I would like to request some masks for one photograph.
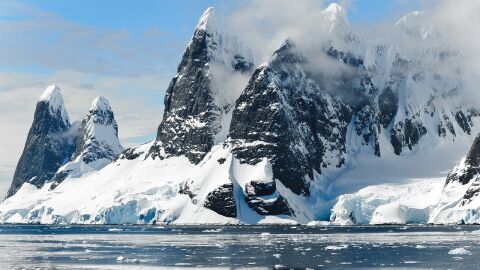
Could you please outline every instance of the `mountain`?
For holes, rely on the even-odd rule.
[[[167,157],[183,155],[187,156],[192,163],[198,164],[211,149],[213,145],[225,139],[228,129],[228,123],[234,103],[239,94],[232,89],[226,89],[228,85],[224,83],[220,86],[215,84],[216,80],[225,80],[229,77],[241,76],[244,72],[246,80],[253,67],[253,57],[237,38],[228,35],[218,30],[213,8],[209,8],[202,15],[197,25],[192,38],[184,53],[176,74],[166,91],[164,112],[163,119],[158,129],[156,141],[149,151],[149,156],[162,159]]]
[[[76,140],[75,150],[70,161],[59,169],[53,178],[54,182],[50,188],[53,189],[66,179],[73,177],[79,177],[85,173],[98,170],[115,160],[121,153],[124,150],[118,138],[118,126],[114,117],[114,114],[107,99],[101,96],[94,99],[88,113],[82,121],[78,130],[78,134]]]
[[[480,190],[480,133],[475,139],[468,153],[449,173],[446,179],[440,199],[435,209],[430,218],[430,222],[446,224],[450,223],[469,224],[478,224],[480,221],[480,216],[478,212],[480,206],[478,197]]]
[[[273,178],[248,183],[255,188],[248,195],[248,201],[253,209],[265,208],[268,203],[260,196],[273,194],[277,180],[294,194],[305,196],[310,196],[310,184],[315,178],[314,173],[321,173],[323,168],[342,166],[344,161],[346,132],[351,119],[352,113],[348,107],[332,99],[305,70],[307,60],[297,51],[293,42],[287,39],[277,50],[270,61],[257,69],[254,73],[243,93],[237,100],[232,118],[228,143],[232,145],[232,153],[242,163],[256,165],[266,158],[271,167]],[[255,187],[269,184],[273,187],[266,195],[264,189],[257,191]],[[284,200],[280,194],[271,204],[277,203]],[[290,212],[287,202],[283,202],[287,206],[282,206],[285,214]]]
[[[35,110],[34,119],[28,135],[22,155],[17,165],[11,186],[8,192],[7,197],[13,196],[24,183],[28,183],[39,188],[43,186],[46,182],[51,179],[57,170],[68,161],[74,150],[74,145],[70,130],[71,125],[64,103],[60,89],[55,85],[50,85],[40,97]]]
[[[301,40],[287,39],[278,46],[266,63],[256,64],[252,52],[233,33],[225,32],[213,9],[207,9],[201,17],[165,95],[165,110],[154,141],[124,150],[118,140],[117,127],[110,107],[104,98],[97,98],[79,129],[73,149],[63,164],[58,165],[52,184],[41,185],[23,184],[16,194],[0,204],[0,222],[21,222],[103,224],[126,223],[152,224],[157,223],[191,224],[206,223],[236,224],[279,223],[305,223],[319,219],[329,219],[336,224],[427,222],[440,197],[443,174],[463,152],[480,128],[478,105],[473,102],[464,102],[465,90],[462,77],[462,53],[432,40],[439,39],[434,27],[423,26],[422,13],[409,14],[392,28],[398,38],[390,41],[364,40],[350,29],[345,12],[341,6],[333,3],[322,12],[321,27],[325,27],[328,36],[319,45],[307,50]],[[405,46],[409,41],[422,46]],[[419,29],[421,34],[411,34]]]

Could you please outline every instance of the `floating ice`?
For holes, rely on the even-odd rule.
[[[212,233],[218,233],[224,231],[220,228],[218,229],[210,229],[204,230],[201,232]]]
[[[348,247],[348,245],[344,244],[346,245],[333,246],[335,245],[327,246],[326,245],[325,250],[338,250],[347,249]]]
[[[472,255],[472,253],[464,248],[456,248],[451,250],[447,253],[450,255]]]

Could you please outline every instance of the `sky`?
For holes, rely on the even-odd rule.
[[[183,52],[190,39],[199,17],[207,7],[212,6],[220,13],[226,15],[252,0],[225,1],[203,0],[145,0],[141,1],[95,0],[69,1],[57,0],[1,0],[0,5],[0,150],[0,197],[4,195],[10,184],[16,164],[21,154],[32,120],[37,99],[48,85],[56,84],[61,88],[71,120],[81,120],[88,110],[91,102],[98,94],[109,98],[118,122],[121,142],[127,147],[153,140],[162,116],[164,94],[181,58]],[[353,25],[367,25],[382,22],[394,22],[409,11],[423,8],[430,1],[414,0],[350,0],[338,2],[347,9],[349,21]],[[324,6],[334,1],[323,1]]]

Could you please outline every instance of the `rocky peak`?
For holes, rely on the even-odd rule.
[[[248,73],[253,66],[252,57],[237,38],[224,34],[214,26],[214,10],[210,7],[202,15],[192,38],[185,51],[177,70],[177,74],[172,80],[166,92],[165,101],[165,107],[163,119],[158,129],[156,141],[147,155],[153,158],[158,157],[162,159],[166,157],[185,155],[192,163],[199,163],[217,141],[216,136],[225,129],[224,125],[228,125],[228,121],[226,121],[236,99],[237,94],[230,95],[226,93],[232,89],[226,89],[224,81],[236,74]],[[215,79],[222,80],[222,84],[215,84]]]
[[[196,30],[202,30],[207,31],[212,30],[212,29],[215,25],[214,19],[215,21],[214,14],[214,8],[212,7],[208,7],[204,12],[197,23]]]
[[[7,195],[8,197],[13,195],[23,184],[27,182],[39,188],[43,186],[46,181],[50,180],[57,170],[60,167],[67,162],[75,147],[71,144],[70,131],[71,125],[65,107],[60,89],[57,86],[53,85],[48,87],[40,97],[35,110],[34,119],[28,135],[22,155],[17,165],[12,184]]]
[[[271,162],[274,180],[278,180],[295,194],[310,195],[310,180],[314,180],[314,175],[321,172],[323,168],[340,166],[344,163],[346,129],[350,120],[350,112],[341,104],[336,102],[327,95],[304,68],[304,58],[296,51],[294,42],[287,40],[276,51],[270,61],[260,67],[255,71],[246,88],[236,103],[230,127],[230,141],[233,146],[232,152],[242,163],[255,164],[266,158]],[[279,200],[285,200],[279,196]]]
[[[80,156],[85,163],[90,163],[102,159],[110,161],[114,160],[123,150],[118,138],[118,126],[114,116],[114,114],[108,101],[105,97],[100,96],[94,99],[88,113],[81,123],[78,134],[74,159]]]
[[[70,122],[64,103],[63,97],[60,88],[56,85],[49,85],[43,93],[39,98],[38,102],[47,104],[50,114],[54,116],[59,116],[63,121],[66,124]]]
[[[468,165],[476,167],[480,167],[480,133],[475,139],[466,157],[466,159],[465,161]]]
[[[53,178],[53,182],[49,189],[54,189],[67,178],[72,177],[79,177],[85,173],[101,169],[117,158],[123,150],[123,148],[118,138],[118,126],[114,117],[114,114],[108,101],[105,97],[99,96],[93,100],[90,110],[82,121],[78,130],[76,140],[76,148],[69,162],[63,166],[58,170]]]
[[[446,180],[446,186],[451,183],[458,182],[464,185],[469,184],[472,180],[477,178],[480,173],[480,134],[478,134],[473,143],[468,153],[464,159],[453,169],[449,173]]]

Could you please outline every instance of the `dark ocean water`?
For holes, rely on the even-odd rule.
[[[0,225],[0,269],[169,269],[173,268],[256,269],[322,268],[341,269],[355,268],[360,269],[382,268],[387,269],[480,269],[480,226],[386,226],[340,227],[268,226],[69,226],[13,225]]]

